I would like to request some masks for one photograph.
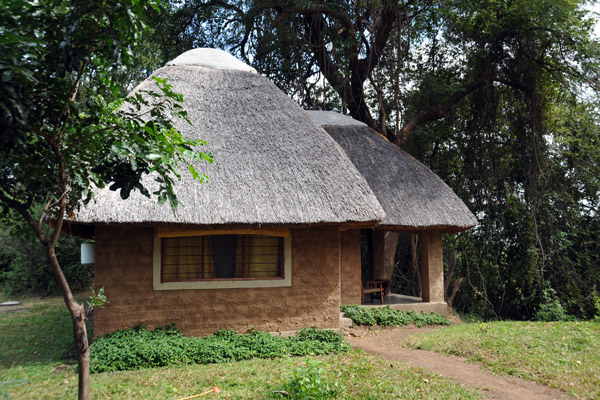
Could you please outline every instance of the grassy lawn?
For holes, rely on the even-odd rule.
[[[315,360],[320,371],[321,386],[329,386],[340,399],[433,399],[476,399],[476,395],[448,380],[399,363],[394,363],[354,350],[347,353],[318,357],[281,358],[268,360],[253,360],[234,363],[207,365],[190,365],[174,368],[160,368],[135,371],[96,374],[91,377],[92,398],[97,399],[176,399],[200,393],[216,386],[223,390],[219,398],[253,399],[276,398],[271,391],[281,389],[292,377],[296,368],[309,369],[308,364]],[[77,381],[73,362],[66,362],[64,357],[72,340],[71,322],[61,298],[39,300],[27,299],[21,300],[30,310],[20,312],[0,313],[0,398],[21,399],[76,399]],[[212,394],[201,398],[214,398],[218,396]]]
[[[494,373],[521,377],[563,390],[577,397],[600,399],[600,322],[517,322],[511,321],[480,324],[463,324],[408,338],[405,344],[413,348],[425,349],[464,357],[471,361],[479,362]]]

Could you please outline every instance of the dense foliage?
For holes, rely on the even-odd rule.
[[[453,305],[463,312],[473,312],[491,318],[531,319],[541,301],[544,288],[554,288],[570,314],[590,318],[593,312],[593,299],[600,285],[600,221],[598,212],[600,180],[599,159],[600,133],[597,117],[592,106],[579,105],[572,95],[562,92],[556,87],[547,87],[544,91],[543,110],[534,110],[534,102],[524,94],[517,102],[501,88],[493,88],[482,98],[475,98],[458,108],[450,126],[448,120],[411,137],[407,143],[409,151],[426,160],[433,169],[455,189],[479,218],[481,224],[472,231],[446,241],[446,259],[450,260],[453,251],[458,251],[455,276],[465,277],[465,282]],[[544,127],[536,131],[531,120],[537,118]],[[496,105],[489,111],[490,104]]]
[[[451,76],[454,72],[453,63],[443,62],[449,51],[471,46],[465,55],[474,74],[495,66],[508,82],[485,85],[454,107],[453,113],[443,120],[416,129],[404,148],[432,167],[459,195],[480,220],[480,225],[472,231],[447,240],[445,256],[449,266],[453,252],[457,252],[455,278],[464,277],[464,282],[454,301],[454,306],[462,312],[475,313],[488,318],[530,319],[544,301],[544,289],[553,288],[569,314],[590,318],[593,314],[593,299],[600,285],[600,221],[598,212],[600,204],[600,132],[596,78],[598,74],[598,44],[590,34],[590,20],[576,2],[535,2],[496,3],[490,8],[480,7],[484,2],[452,3],[446,22],[440,21],[440,28],[452,27],[436,45],[428,46],[429,57],[420,67],[422,77],[430,74]],[[413,90],[409,104],[414,105],[429,101],[430,94]]]
[[[379,308],[368,308],[355,305],[345,305],[340,308],[346,317],[352,319],[353,324],[371,326],[375,325],[384,326],[401,326],[413,324],[419,327],[430,325],[448,325],[449,321],[444,317],[435,313],[430,313],[396,310],[387,306]]]
[[[559,300],[556,296],[556,292],[550,288],[543,291],[543,300],[534,316],[534,320],[547,322],[558,321],[571,321],[575,319],[567,314]]]
[[[48,263],[47,256],[30,232],[25,230],[16,232],[5,226],[0,226],[0,291],[9,297],[27,294],[33,294],[41,296],[60,295],[60,290],[55,281]],[[74,291],[80,291],[89,289],[94,275],[93,265],[83,266],[80,262],[80,246],[81,240],[68,237],[61,237],[56,244],[57,257],[61,262],[62,268],[65,275]]]
[[[260,358],[271,358],[289,355],[297,356],[326,354],[349,350],[349,346],[338,332],[326,330],[302,329],[296,336],[286,337],[274,336],[266,332],[253,330],[245,334],[239,334],[234,331],[221,330],[207,338],[185,337],[173,326],[161,327],[148,331],[142,325],[108,334],[96,339],[92,345],[91,372],[95,373],[196,363],[203,364],[227,362]]]
[[[140,3],[106,2],[95,4],[82,2],[72,6],[67,2],[46,2],[35,4],[19,0],[11,0],[0,8],[3,36],[0,46],[2,56],[1,71],[2,77],[0,110],[2,154],[0,173],[0,206],[15,209],[18,213],[39,211],[31,208],[42,203],[42,214],[57,218],[56,209],[61,196],[65,197],[67,212],[76,209],[82,200],[90,200],[90,185],[104,186],[108,184],[126,199],[131,190],[138,190],[149,196],[148,190],[141,182],[141,177],[152,170],[162,178],[155,191],[162,199],[177,203],[171,187],[177,175],[177,152],[191,151],[200,141],[184,141],[172,127],[170,117],[186,118],[180,104],[182,98],[172,92],[166,82],[157,81],[156,92],[165,97],[160,99],[150,94],[144,99],[138,96],[123,97],[121,89],[114,80],[113,71],[131,62],[131,45],[123,41],[136,38],[137,32],[144,29],[144,23],[137,16],[149,5]],[[60,180],[67,180],[68,196],[63,196]],[[138,113],[143,106],[146,112]]]

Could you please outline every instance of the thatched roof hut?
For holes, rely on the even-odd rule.
[[[184,95],[184,105],[194,126],[181,122],[177,126],[186,137],[206,140],[207,144],[202,150],[214,153],[214,165],[201,164],[198,169],[209,176],[210,182],[201,185],[185,172],[175,191],[182,204],[175,216],[168,205],[158,205],[156,201],[134,192],[126,201],[121,200],[118,193],[105,189],[96,191],[96,202],[86,207],[77,214],[77,222],[90,224],[123,223],[168,223],[212,225],[233,224],[243,225],[341,223],[371,223],[382,220],[386,216],[369,186],[337,143],[296,104],[270,81],[227,53],[213,49],[196,49],[185,53],[155,72],[155,76],[168,79],[174,90]],[[155,83],[148,78],[134,90],[153,89]]]
[[[374,192],[385,211],[386,217],[379,227],[391,230],[411,231],[426,230],[434,230],[444,232],[457,232],[466,230],[477,225],[477,219],[458,196],[431,170],[404,151],[387,140],[365,124],[336,112],[318,111],[308,111],[309,115],[330,134],[344,150]]]

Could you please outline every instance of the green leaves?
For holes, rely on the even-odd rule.
[[[101,287],[96,293],[93,288],[92,286],[91,291],[91,295],[87,302],[86,303],[89,311],[95,307],[101,307],[105,304],[108,303],[107,299],[104,293],[104,287]]]
[[[196,140],[186,140],[173,125],[176,120],[190,121],[182,104],[183,98],[163,79],[156,79],[156,89],[137,93],[128,97],[123,95],[124,90],[115,79],[114,70],[129,62],[134,39],[144,28],[143,17],[148,8],[158,8],[158,1],[104,1],[102,14],[99,3],[86,2],[70,3],[66,1],[32,3],[20,0],[9,0],[0,6],[0,26],[4,27],[0,40],[0,145],[0,186],[5,195],[20,202],[26,208],[33,203],[45,201],[48,195],[58,198],[61,194],[57,166],[61,159],[65,162],[69,190],[68,209],[74,209],[91,199],[90,184],[101,187],[108,185],[115,190],[120,190],[122,198],[127,198],[133,189],[150,196],[144,176],[152,172],[160,178],[161,187],[153,193],[177,207],[173,186],[180,176],[178,171],[181,164],[199,181],[207,181],[207,176],[198,172],[193,164],[202,161],[212,162],[212,154],[197,153],[197,147],[206,143]]]
[[[341,310],[348,318],[352,319],[353,324],[371,326],[375,325],[386,326],[402,326],[410,324],[414,324],[419,327],[430,325],[448,325],[449,321],[441,315],[433,313],[416,313],[412,311],[395,310],[387,306],[380,308],[368,308],[355,305],[342,305]]]
[[[573,321],[575,318],[567,314],[556,295],[556,290],[549,288],[543,291],[543,299],[544,299],[534,317],[534,321],[542,321],[546,322],[559,321]]]
[[[211,336],[206,338],[184,337],[173,325],[148,331],[142,326],[130,328],[105,335],[95,340],[91,347],[91,372],[96,373],[123,370],[132,370],[162,366],[197,363],[203,364],[238,361],[256,358],[271,358],[289,355],[311,355],[337,353],[348,350],[349,346],[338,332],[327,330],[303,329],[294,337],[277,337],[265,332],[254,330],[242,335],[230,330],[220,330]]]
[[[213,162],[212,153],[197,152],[196,148],[207,143],[201,140],[184,138],[174,125],[178,119],[189,123],[186,112],[181,104],[183,96],[174,92],[171,85],[164,79],[153,77],[156,84],[156,90],[141,90],[125,98],[118,98],[106,108],[113,110],[111,130],[118,134],[114,137],[104,138],[105,142],[111,144],[110,152],[106,154],[94,168],[96,182],[113,182],[110,190],[120,190],[122,198],[127,198],[134,188],[149,196],[147,188],[149,181],[141,178],[152,172],[156,182],[160,183],[159,188],[151,193],[157,196],[160,205],[168,201],[174,210],[179,205],[173,190],[175,182],[180,178],[178,165],[183,164],[199,183],[208,181],[208,176],[198,172],[195,164],[202,162]]]
[[[273,398],[289,398],[297,400],[322,400],[336,398],[338,395],[339,389],[332,376],[328,376],[322,362],[316,359],[308,358],[304,366],[297,367],[293,371],[290,378],[286,381],[282,387],[285,397],[280,393],[274,393]]]

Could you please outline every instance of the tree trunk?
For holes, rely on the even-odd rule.
[[[90,396],[90,351],[88,341],[86,323],[86,316],[83,304],[79,304],[74,298],[70,288],[57,259],[55,249],[55,243],[51,240],[46,244],[47,250],[47,255],[52,267],[55,278],[61,289],[65,303],[71,315],[73,326],[73,333],[77,351],[79,383],[78,400],[89,400]]]
[[[373,260],[374,274],[373,278],[376,280],[381,280],[385,281],[384,287],[386,296],[390,293],[392,278],[393,274],[395,257],[399,233],[390,231],[380,230],[375,230],[373,244]]]
[[[448,298],[447,303],[449,308],[452,308],[453,300],[456,294],[464,281],[464,280],[463,276],[455,281],[452,291],[449,297]]]
[[[457,251],[456,247],[452,250],[450,264],[448,270],[448,271],[445,277],[444,290],[445,296],[448,297],[449,295],[448,293],[449,285],[452,279],[454,270],[456,266],[457,258]]]
[[[413,295],[417,297],[422,297],[422,288],[421,283],[420,268],[418,260],[417,250],[418,242],[418,235],[414,234],[410,234],[410,241],[411,257],[413,274],[412,285]]]

